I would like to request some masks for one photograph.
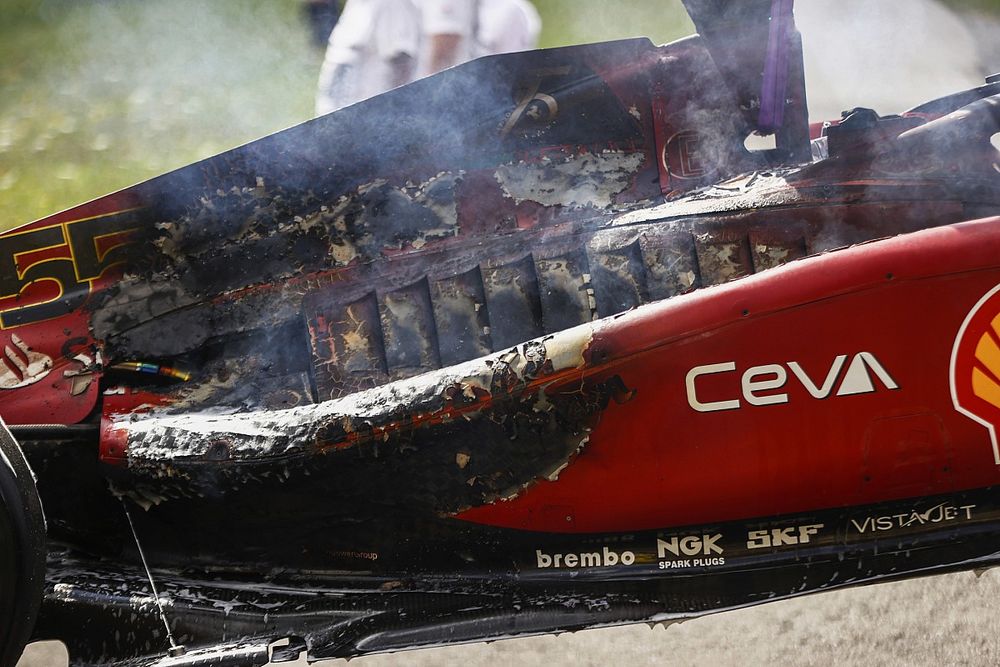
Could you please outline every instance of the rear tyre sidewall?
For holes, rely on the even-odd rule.
[[[41,603],[44,583],[46,548],[44,515],[33,475],[19,446],[4,424],[0,420],[0,667],[14,667],[31,635]]]

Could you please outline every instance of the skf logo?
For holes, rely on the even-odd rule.
[[[749,368],[741,374],[738,389],[734,377],[731,390],[725,394],[711,396],[698,385],[708,376],[737,373],[737,365],[734,361],[698,366],[688,372],[686,378],[686,392],[689,406],[698,412],[709,412],[740,409],[744,402],[752,406],[763,406],[789,403],[789,394],[781,391],[789,382],[789,370],[795,379],[814,399],[821,400],[833,395],[840,397],[877,392],[879,384],[889,390],[897,390],[899,385],[871,352],[861,352],[854,355],[848,364],[848,355],[838,355],[822,375],[811,375],[800,363],[793,361],[782,364],[768,364]],[[847,370],[841,375],[846,364]]]
[[[747,549],[753,549],[779,547],[789,545],[809,544],[811,537],[817,535],[818,531],[823,528],[825,524],[812,524],[783,528],[774,528],[767,530],[748,531]]]
[[[987,428],[991,439],[995,463],[1000,466],[1000,448],[997,441],[996,424],[1000,422],[1000,285],[997,285],[980,299],[966,317],[959,330],[953,347],[950,366],[950,388],[955,409]]]

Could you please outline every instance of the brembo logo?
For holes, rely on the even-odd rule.
[[[972,308],[960,327],[953,346],[950,367],[950,388],[955,409],[986,428],[991,439],[995,463],[1000,466],[1000,450],[997,439],[996,426],[1000,421],[1000,284],[983,296]]]
[[[567,568],[612,567],[620,564],[628,566],[635,564],[635,553],[627,550],[620,552],[612,550],[605,546],[601,551],[574,553],[546,553],[541,550],[536,550],[536,568]]]
[[[889,390],[897,390],[899,386],[879,360],[871,352],[859,352],[848,359],[848,355],[838,355],[827,368],[814,375],[815,370],[807,370],[798,362],[775,363],[750,367],[739,374],[736,362],[726,362],[697,366],[688,372],[686,378],[686,392],[689,406],[698,412],[709,412],[740,409],[745,403],[752,406],[763,406],[789,403],[789,393],[784,391],[791,377],[815,399],[822,400],[834,395],[839,397],[877,392],[879,384]],[[711,395],[700,386],[709,376],[734,374],[731,383],[731,388],[718,395]]]

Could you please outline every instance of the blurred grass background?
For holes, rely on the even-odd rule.
[[[311,115],[315,81],[322,53],[310,45],[298,0],[0,0],[0,229],[11,227],[143,180],[308,119]],[[679,0],[656,0],[613,3],[600,0],[534,0],[544,21],[543,47],[644,35],[661,44],[694,32]],[[951,0],[950,4],[969,10],[1000,14],[1000,0]]]

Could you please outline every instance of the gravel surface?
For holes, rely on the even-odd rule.
[[[631,626],[587,631],[553,637],[538,637],[352,659],[350,667],[484,667],[496,665],[548,666],[665,665],[717,666],[790,665],[1000,665],[1000,570],[991,570],[980,576],[967,572],[825,593],[720,614],[666,627]],[[32,646],[17,667],[62,667],[67,663],[63,646],[50,644]],[[344,660],[324,663],[345,665]]]

